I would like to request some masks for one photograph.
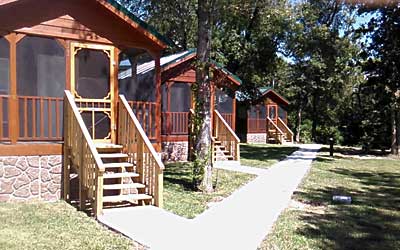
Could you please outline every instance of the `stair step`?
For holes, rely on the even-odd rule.
[[[102,165],[106,168],[120,168],[133,167],[134,165],[134,164],[126,162],[116,162],[114,163],[105,163]]]
[[[126,195],[108,196],[104,196],[103,198],[103,202],[116,202],[127,201],[131,201],[136,200],[134,201],[141,200],[151,200],[152,198],[153,197],[145,194],[128,194],[130,195]]]
[[[124,189],[137,188],[135,189],[141,188],[145,188],[145,185],[140,183],[130,183],[126,184],[111,184],[103,185],[104,190],[115,190]]]
[[[116,178],[133,177],[139,177],[139,174],[132,172],[125,172],[121,173],[105,173],[103,176],[103,178],[107,179]]]
[[[124,146],[110,143],[96,143],[95,145],[97,149],[122,149],[123,147]]]
[[[103,154],[99,154],[101,158],[127,158],[128,156],[128,154],[120,153],[101,153]]]

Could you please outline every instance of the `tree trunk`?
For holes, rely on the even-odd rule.
[[[195,172],[195,176],[201,177],[201,183],[197,177],[197,187],[204,192],[213,192],[212,179],[211,148],[211,96],[210,61],[211,39],[211,22],[212,0],[198,0],[198,30],[197,53],[196,81],[195,92],[196,103],[195,110],[195,116],[198,121],[197,128],[196,139],[194,147],[195,153],[195,160],[194,164]]]
[[[396,109],[397,108],[392,108],[391,116],[392,130],[391,150],[391,153],[395,155],[399,155],[399,133],[400,135],[399,126],[399,115]]]
[[[317,110],[318,100],[317,93],[314,93],[313,96],[313,101],[312,105],[313,105],[312,124],[311,135],[313,142],[316,142],[316,133],[317,123],[318,115]]]
[[[302,108],[303,110],[302,104],[300,104],[297,112],[296,127],[296,139],[295,137],[296,142],[300,142],[301,125],[302,119]]]

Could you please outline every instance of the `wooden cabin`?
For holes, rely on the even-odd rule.
[[[190,148],[190,117],[194,107],[191,85],[196,81],[196,75],[193,64],[196,57],[196,50],[190,50],[167,56],[161,58],[160,62],[161,66],[162,97],[161,108],[162,106],[161,125],[161,147],[163,160],[168,161],[184,161],[188,160]],[[241,83],[240,79],[218,64],[213,62],[212,66],[214,74],[212,95],[211,99],[214,103],[211,112],[213,115],[213,128],[214,160],[239,160],[239,140],[235,134],[236,108],[235,91]],[[131,68],[120,72],[119,79],[121,86],[130,86],[124,90],[128,101],[132,103],[134,111],[142,122],[146,132],[152,139],[152,127],[150,123],[156,119],[155,112],[151,113],[152,106],[156,104],[150,96],[145,96],[136,94],[137,90],[147,87],[134,84],[138,79],[144,79],[151,78],[154,70],[154,61],[140,63],[140,61],[128,59],[131,64]],[[125,65],[130,63],[124,62]]]
[[[293,143],[293,133],[288,126],[287,115],[287,107],[289,103],[285,98],[280,95],[272,88],[268,88],[263,90],[261,97],[254,101],[243,115],[238,115],[238,123],[246,125],[238,128],[243,135],[243,130],[244,132],[246,141],[249,143],[277,143],[282,144],[289,143]]]
[[[126,58],[152,58],[154,65],[153,77],[137,80],[147,88],[138,90],[149,96],[154,103],[149,106],[156,117],[161,117],[161,101],[162,95],[160,57],[161,52],[167,45],[167,40],[146,24],[122,7],[114,0],[0,0],[0,201],[36,199],[43,200],[55,200],[63,196],[65,200],[78,199],[82,210],[89,201],[94,215],[100,214],[104,206],[111,207],[115,205],[150,204],[162,206],[162,177],[163,165],[153,146],[161,147],[161,119],[151,119],[151,131],[146,135],[135,114],[123,95],[125,91],[118,81],[119,63]]]

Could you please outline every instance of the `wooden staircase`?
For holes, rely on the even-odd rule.
[[[163,172],[164,166],[146,135],[124,96],[119,96],[118,105],[118,119],[116,133],[116,144],[106,140],[99,142],[92,139],[72,95],[69,91],[65,91],[64,108],[64,181],[63,193],[64,199],[68,201],[70,197],[70,172],[73,171],[78,174],[79,186],[79,209],[86,210],[87,203],[91,203],[91,211],[96,216],[102,214],[103,208],[111,208],[123,205],[153,205],[162,207],[163,203],[162,195],[163,191]]]
[[[284,144],[288,144],[293,143],[293,133],[283,121],[278,117],[276,122],[267,117],[267,143]]]
[[[152,200],[152,196],[144,194],[145,185],[139,180],[140,175],[136,172],[136,164],[128,162],[128,154],[122,153],[123,147],[122,145],[98,143],[100,144],[95,143],[97,151],[104,164],[105,170],[103,177],[104,181],[103,188],[103,203],[125,203],[127,202],[135,204],[150,204]]]
[[[213,142],[213,146],[214,156],[215,161],[227,161],[234,160],[234,156],[225,148],[227,147],[222,144],[222,141],[219,141],[218,138],[214,137],[212,138]]]
[[[240,140],[228,124],[217,110],[214,110],[213,125],[212,149],[213,162],[220,161],[240,161]]]

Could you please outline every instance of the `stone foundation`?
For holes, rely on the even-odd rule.
[[[34,200],[55,201],[60,199],[61,189],[62,155],[57,155],[55,156],[16,156],[0,157],[0,201],[19,201]]]
[[[162,144],[162,148],[161,157],[163,161],[187,161],[188,159],[188,142],[186,141],[182,141],[178,142],[163,142]]]
[[[266,133],[248,133],[247,136],[247,143],[266,143],[267,137]]]

